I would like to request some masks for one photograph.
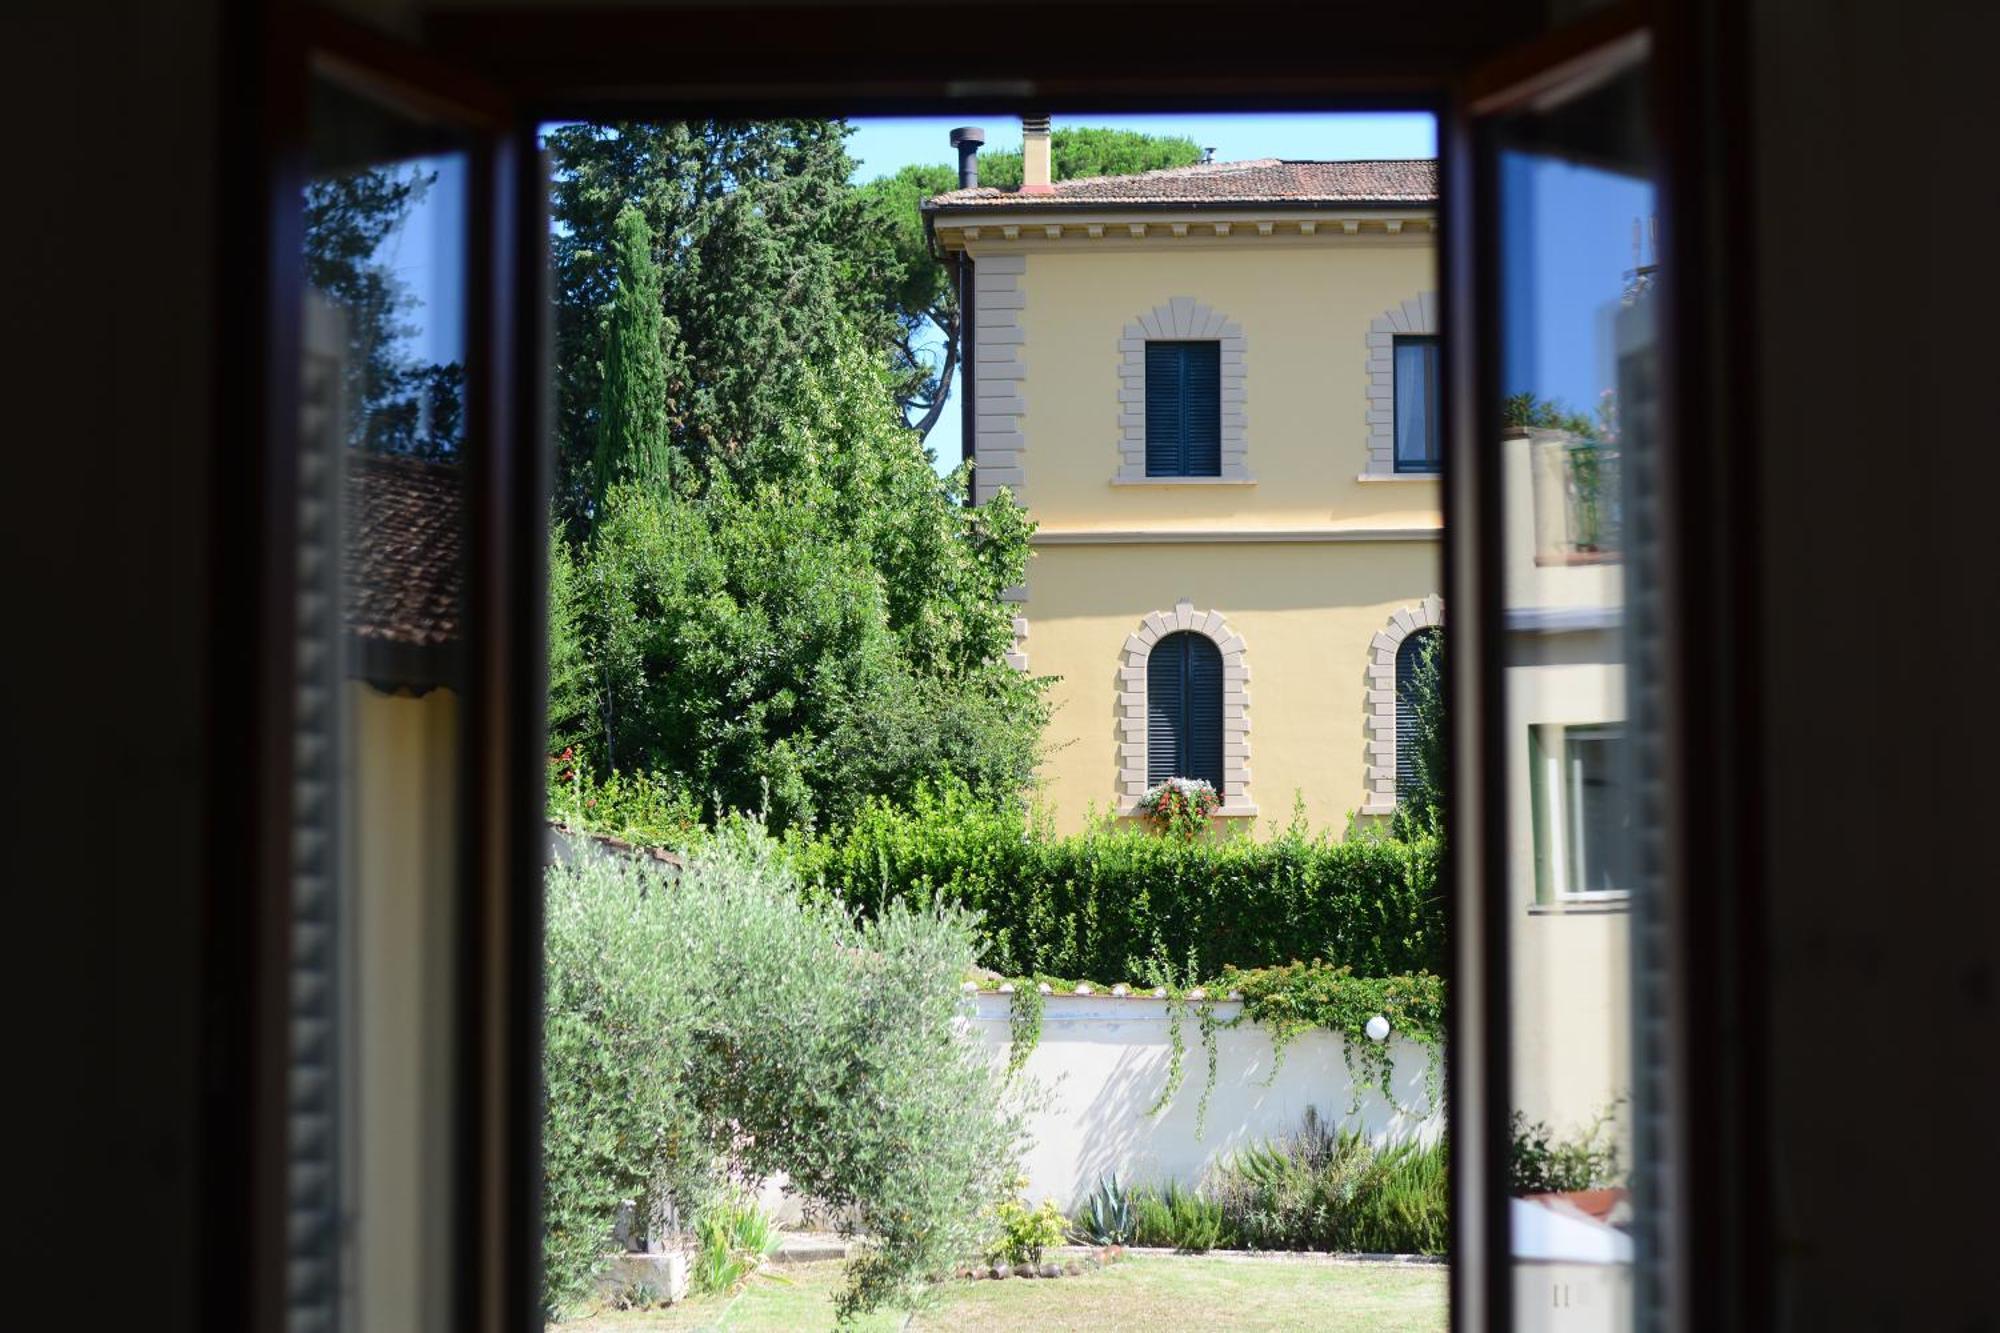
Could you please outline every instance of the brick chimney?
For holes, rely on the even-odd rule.
[[[1044,115],[1022,117],[1023,141],[1023,174],[1020,192],[1024,194],[1043,195],[1053,193],[1052,176],[1052,150],[1050,116]]]

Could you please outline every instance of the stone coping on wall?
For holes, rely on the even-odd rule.
[[[1200,989],[1184,993],[1177,1002],[1156,992],[1156,988],[1127,988],[1123,986],[1092,990],[1086,993],[1043,991],[1042,1021],[1101,1021],[1112,1016],[1142,1020],[1164,1020],[1175,1005],[1199,1005],[1209,998]],[[975,1002],[975,1021],[1001,1023],[1009,1021],[1014,993],[1012,988],[1005,990],[974,989],[975,983],[967,982],[963,993]],[[1214,1016],[1225,1021],[1235,1018],[1244,1010],[1239,991],[1212,997]]]

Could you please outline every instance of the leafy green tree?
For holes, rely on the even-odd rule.
[[[898,400],[908,423],[926,438],[944,410],[957,369],[960,327],[959,302],[952,268],[933,255],[920,210],[923,200],[956,187],[956,170],[945,165],[911,165],[860,188],[888,243],[891,255],[884,268],[897,321],[897,340],[894,350]],[[934,370],[917,349],[927,325],[942,336],[943,360]]]
[[[1058,127],[1052,132],[1051,169],[1053,180],[1063,180],[1112,175],[1129,175],[1155,170],[1192,165],[1201,161],[1202,149],[1191,139],[1181,136],[1157,136],[1119,129],[1084,127]],[[981,152],[979,160],[981,184],[1004,189],[1017,189],[1022,182],[1022,155],[1019,149]]]
[[[645,220],[660,278],[663,321],[674,345],[666,363],[667,432],[672,451],[701,479],[720,469],[743,481],[760,475],[763,444],[774,436],[804,368],[828,364],[840,339],[851,334],[885,357],[898,340],[898,321],[887,294],[892,257],[877,220],[848,181],[854,166],[843,145],[849,128],[838,121],[569,124],[547,135],[552,162],[552,258],[555,275],[557,510],[572,526],[590,510],[603,390],[605,337],[619,289],[616,220],[630,206]]]
[[[667,392],[667,349],[670,330],[663,314],[661,278],[652,254],[652,236],[639,209],[627,205],[614,223],[613,262],[617,283],[607,330],[594,462],[595,494],[600,497],[615,481],[628,479],[663,488],[671,479]]]
[[[941,416],[956,374],[960,336],[959,300],[952,269],[933,254],[919,208],[925,199],[956,188],[956,169],[940,164],[909,166],[868,183],[860,191],[887,242],[890,257],[883,266],[897,323],[894,357],[896,396],[909,424],[925,438]],[[1202,153],[1192,140],[1101,128],[1076,127],[1055,130],[1052,145],[1052,172],[1056,179],[1129,174],[1199,162]],[[1005,188],[1018,188],[1023,170],[1020,150],[981,154],[981,183]],[[917,348],[928,326],[941,336],[942,360],[933,368]]]
[[[550,606],[549,614],[547,738],[552,755],[587,746],[598,734],[592,656],[584,640],[580,612],[582,592],[576,558],[562,532],[552,524],[548,550]]]
[[[1019,1171],[1021,1102],[960,1018],[960,983],[973,963],[974,919],[963,911],[892,905],[865,922],[803,888],[757,829],[731,827],[696,851],[675,881],[648,862],[585,849],[546,874],[543,1213],[547,1316],[556,1319],[587,1297],[622,1201],[646,1194],[665,1196],[685,1230],[734,1181],[778,1174],[863,1238],[837,1302],[841,1321],[885,1302],[909,1303],[987,1238],[989,1206]]]
[[[1023,578],[1031,524],[1011,501],[965,509],[961,475],[941,484],[915,437],[896,418],[887,369],[850,334],[848,344],[825,368],[807,367],[763,452],[763,476],[740,481],[719,471],[702,491],[623,484],[609,492],[569,594],[577,638],[592,646],[597,707],[590,747],[609,769],[674,775],[715,815],[730,809],[766,809],[775,826],[839,819],[873,795],[905,796],[925,780],[950,775],[986,792],[1017,792],[1031,777],[1045,713],[1039,686],[1005,665],[1012,618],[1000,592]]]

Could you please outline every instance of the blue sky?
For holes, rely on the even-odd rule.
[[[1641,262],[1654,262],[1648,226],[1658,207],[1651,182],[1521,152],[1504,155],[1501,173],[1505,303],[1505,356],[1502,378],[1508,392],[1531,392],[1591,414],[1602,392],[1615,383],[1611,320],[1622,294],[1627,273],[1635,267],[1634,224],[1640,225]]]
[[[1368,114],[1195,114],[1116,116],[1055,114],[1054,124],[1128,129],[1155,135],[1183,135],[1202,147],[1215,147],[1218,161],[1263,157],[1341,159],[1380,157],[1432,157],[1436,151],[1435,121],[1428,113],[1372,113]],[[908,164],[956,162],[947,137],[951,127],[979,124],[988,132],[988,148],[1006,150],[1020,147],[1019,121],[1014,117],[964,114],[946,118],[857,119],[847,148],[861,163],[855,178],[863,180],[893,172]]]
[[[1293,159],[1339,159],[1432,157],[1436,151],[1436,120],[1427,113],[1088,115],[1066,116],[1057,111],[1054,124],[1126,129],[1157,135],[1184,135],[1203,147],[1214,147],[1217,161],[1275,157]],[[859,181],[893,173],[908,164],[955,162],[948,138],[950,128],[970,124],[986,128],[988,148],[1006,150],[1020,146],[1019,122],[1015,117],[966,114],[949,117],[856,119],[847,149],[859,162],[854,178]],[[950,404],[927,440],[943,472],[956,465],[962,454],[959,409]]]
[[[1502,167],[1509,293],[1505,379],[1510,391],[1529,390],[1588,412],[1611,381],[1610,322],[1626,273],[1634,266],[1633,225],[1650,219],[1656,210],[1651,184],[1583,167],[1511,154]],[[1227,161],[1268,156],[1291,158],[1423,157],[1435,153],[1435,124],[1426,113],[1293,115],[1056,116],[1056,123],[1116,127],[1158,134],[1185,134]],[[464,356],[463,271],[456,259],[467,199],[463,157],[425,159],[420,165],[439,174],[427,197],[378,254],[422,303],[407,313],[418,329],[411,350],[428,361],[447,362]],[[858,119],[849,143],[858,181],[893,172],[906,164],[950,162],[949,129],[960,124],[983,124],[993,149],[1018,146],[1018,121],[1009,116]],[[945,470],[961,455],[958,410],[949,404],[928,442]]]
[[[414,331],[407,347],[413,357],[439,365],[463,360],[466,346],[463,242],[467,193],[467,158],[455,153],[406,161],[395,166],[396,174],[406,176],[412,168],[435,175],[434,182],[400,227],[388,234],[374,257],[400,280],[416,302],[401,314]]]

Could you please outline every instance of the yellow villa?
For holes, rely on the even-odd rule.
[[[1051,182],[1048,121],[1024,120],[1024,185],[1017,191],[969,186],[931,199],[926,208],[936,247],[958,265],[965,312],[966,433],[978,501],[1010,489],[1040,524],[1017,616],[1015,666],[1055,678],[1050,743],[1039,794],[1065,832],[1104,810],[1130,815],[1148,788],[1169,777],[1207,779],[1222,796],[1219,819],[1238,828],[1288,820],[1296,799],[1316,828],[1392,813],[1407,770],[1408,683],[1425,633],[1442,628],[1436,169],[1432,160],[1214,162],[1132,176]],[[1554,431],[1516,429],[1497,442],[1507,490],[1506,634],[1522,641],[1507,674],[1517,935],[1520,1107],[1567,1124],[1620,1096],[1629,1084],[1625,879],[1607,859],[1620,840],[1624,699],[1613,449]],[[1531,978],[1558,967],[1573,984],[1537,989]]]
[[[1220,162],[1130,176],[1050,182],[1048,121],[1024,120],[1024,185],[1017,191],[967,187],[931,199],[926,212],[938,248],[961,265],[967,446],[981,502],[1007,487],[1040,524],[1018,614],[1016,665],[1057,680],[1041,793],[1063,830],[1081,826],[1092,809],[1130,813],[1147,788],[1170,776],[1208,780],[1221,794],[1224,821],[1287,820],[1296,797],[1315,826],[1393,810],[1397,786],[1398,664],[1406,681],[1423,631],[1441,624],[1435,162]]]

